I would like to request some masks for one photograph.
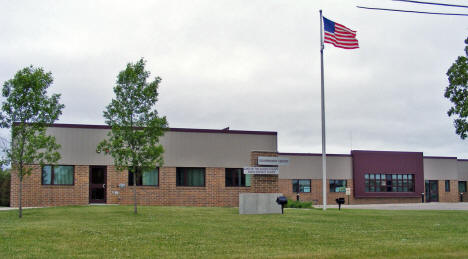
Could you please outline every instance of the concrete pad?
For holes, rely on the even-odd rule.
[[[371,204],[349,205],[342,205],[341,208],[344,209],[363,209],[386,210],[468,210],[468,202],[453,203],[431,202],[429,203],[412,203],[390,204]],[[338,208],[338,205],[327,205],[327,208]],[[317,208],[322,208],[322,205],[313,205]]]

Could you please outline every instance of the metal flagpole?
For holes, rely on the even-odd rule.
[[[321,114],[322,136],[322,173],[323,205],[323,210],[326,210],[327,201],[326,192],[326,145],[325,124],[325,111],[324,88],[324,74],[323,57],[323,53],[324,45],[323,41],[322,20],[323,22],[322,14],[322,10],[320,10],[320,36],[321,44],[320,48],[321,58]]]

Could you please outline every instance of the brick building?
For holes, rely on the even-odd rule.
[[[144,205],[221,206],[238,206],[239,193],[282,193],[294,200],[299,193],[300,199],[320,204],[322,200],[321,154],[279,153],[277,147],[277,132],[171,128],[160,140],[165,149],[163,166],[153,170],[137,173],[137,183],[138,203]],[[460,192],[466,192],[466,182],[468,178],[468,161],[450,157],[425,157],[420,152],[350,151],[351,154],[338,155],[332,154],[327,155],[327,191],[328,203],[334,203],[334,199],[345,196],[351,204],[371,203],[421,202],[421,193],[425,193],[424,197],[425,201],[456,202],[460,201]],[[43,167],[31,165],[34,169],[32,174],[24,178],[23,187],[23,206],[42,206],[83,205],[91,203],[124,204],[133,204],[133,179],[127,171],[119,171],[114,167],[112,157],[96,152],[96,146],[108,133],[110,127],[94,125],[54,124],[47,129],[48,134],[53,135],[61,146],[61,158],[56,165],[47,165]],[[279,166],[279,175],[244,175],[243,167],[258,166],[258,156],[287,157],[290,164]],[[12,174],[11,187],[11,207],[18,207],[18,181],[16,174]],[[345,189],[349,187],[350,195],[346,196]]]

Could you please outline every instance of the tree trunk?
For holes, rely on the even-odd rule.
[[[19,193],[19,218],[22,218],[22,188],[23,182],[22,184],[23,178],[22,176],[18,177],[20,178]]]
[[[137,200],[136,183],[136,171],[134,167],[133,170],[133,184],[134,200],[134,214],[137,214]]]

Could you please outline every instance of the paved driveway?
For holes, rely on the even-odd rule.
[[[414,203],[392,204],[376,204],[354,205],[342,205],[342,208],[349,209],[365,209],[388,210],[468,210],[468,202],[452,203],[432,202],[430,203]],[[327,205],[327,208],[339,208],[334,204],[332,205]],[[321,208],[321,205],[317,205],[313,207]]]

